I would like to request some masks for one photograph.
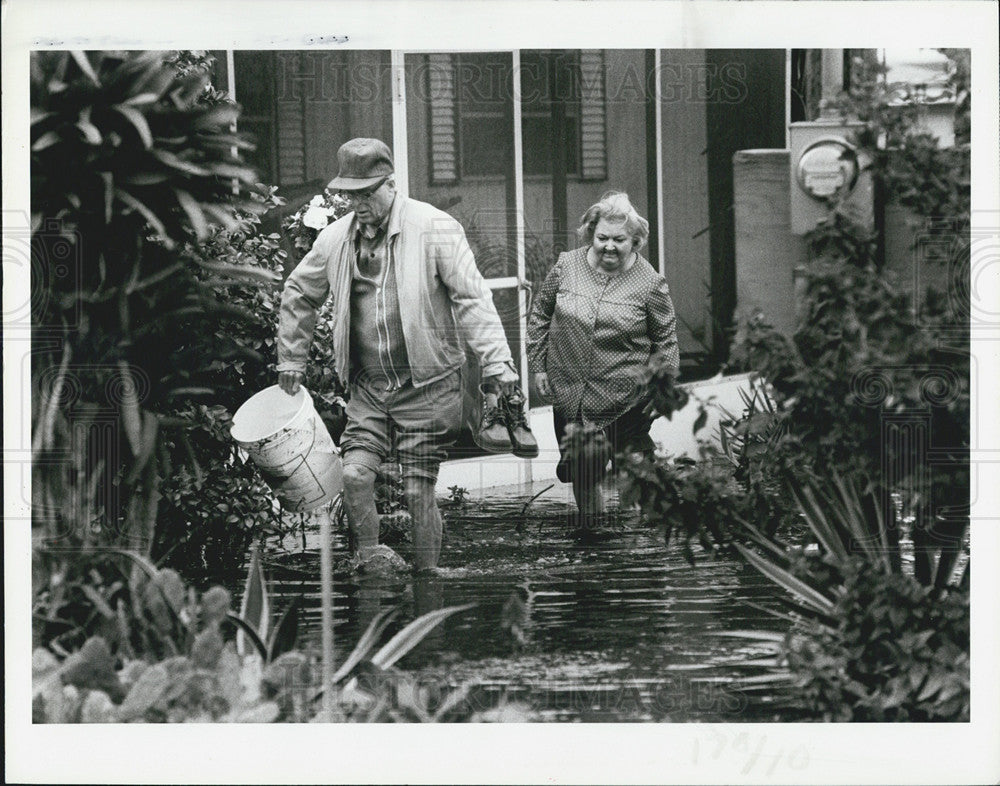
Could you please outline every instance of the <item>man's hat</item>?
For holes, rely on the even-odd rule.
[[[366,189],[394,173],[392,154],[388,146],[380,140],[371,138],[355,138],[343,144],[338,151],[339,171],[337,176],[327,184],[328,189],[349,191]]]

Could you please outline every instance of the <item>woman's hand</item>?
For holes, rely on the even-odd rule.
[[[543,372],[535,373],[535,384],[540,394],[547,399],[551,398],[552,394],[552,388],[547,373]]]

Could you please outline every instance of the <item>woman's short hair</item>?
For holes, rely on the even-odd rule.
[[[592,242],[596,225],[602,218],[613,222],[624,221],[626,232],[632,236],[635,249],[640,249],[647,242],[649,234],[649,222],[639,215],[631,203],[626,192],[608,191],[581,216],[581,224],[577,231],[578,236],[588,244]]]

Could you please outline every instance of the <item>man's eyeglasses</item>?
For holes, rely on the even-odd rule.
[[[345,200],[352,202],[361,202],[369,199],[384,185],[388,178],[387,176],[374,185],[364,190],[348,191],[342,190],[338,192],[338,196]]]

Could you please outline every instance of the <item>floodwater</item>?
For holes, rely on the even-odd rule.
[[[439,575],[353,578],[345,569],[334,570],[336,663],[344,660],[375,614],[397,605],[401,611],[385,638],[419,615],[443,607],[473,603],[474,607],[448,618],[397,665],[438,699],[463,685],[469,688],[465,706],[477,712],[516,707],[517,719],[549,721],[761,721],[778,719],[766,692],[745,693],[733,679],[761,674],[767,651],[754,640],[729,637],[724,633],[742,630],[784,630],[784,623],[762,610],[779,608],[776,590],[753,569],[731,560],[715,559],[694,547],[698,563],[690,567],[675,544],[665,547],[660,529],[639,522],[637,513],[620,515],[589,537],[574,534],[569,516],[568,487],[558,483],[527,504],[547,483],[515,495],[486,495],[457,506],[442,506],[446,529]],[[307,533],[306,550],[269,554],[264,562],[277,608],[299,593],[305,597],[299,642],[319,648],[319,561],[317,535]],[[347,565],[344,533],[335,534],[335,565]],[[396,548],[409,561],[408,543]]]

